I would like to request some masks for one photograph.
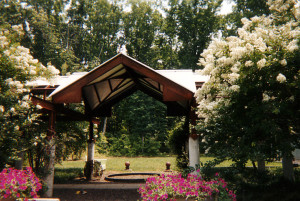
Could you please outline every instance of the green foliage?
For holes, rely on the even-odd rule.
[[[19,154],[26,151],[29,152],[36,147],[39,150],[35,165],[39,167],[45,157],[44,150],[38,145],[44,143],[46,135],[41,131],[45,125],[38,117],[41,116],[37,114],[38,108],[31,103],[29,95],[30,90],[29,89],[28,83],[39,77],[44,77],[45,80],[58,71],[52,66],[45,67],[35,59],[32,56],[29,49],[19,45],[24,33],[22,25],[16,25],[4,24],[0,29],[1,46],[0,47],[0,92],[0,123],[1,127],[0,134],[0,145],[3,156],[1,163],[1,169],[5,163],[13,164]]]
[[[182,67],[196,69],[200,67],[197,65],[200,55],[207,46],[211,36],[213,32],[218,29],[218,17],[215,15],[222,1],[218,0],[203,1],[197,0],[187,1],[189,0],[184,0],[179,4],[177,6],[178,34],[178,38],[182,45],[178,53],[179,57]]]
[[[126,47],[128,54],[132,56],[138,60],[148,65],[152,64],[153,58],[153,52],[151,52],[152,47],[154,44],[155,37],[157,36],[161,26],[162,20],[161,14],[157,10],[153,10],[150,4],[145,1],[133,1],[130,3],[132,12],[124,13],[124,39],[126,42]]]
[[[122,38],[119,36],[122,26],[121,27],[122,13],[120,7],[115,4],[110,2],[106,0],[96,0],[92,1],[88,1],[88,6],[87,10],[89,17],[86,23],[87,28],[84,30],[88,32],[85,39],[88,43],[88,51],[85,56],[91,59],[86,58],[84,59],[92,60],[96,57],[99,61],[99,63],[102,63],[114,56],[115,56],[118,50],[123,44]]]
[[[121,135],[117,138],[115,137],[111,137],[109,141],[111,141],[111,146],[109,147],[109,151],[110,155],[115,156],[132,156],[134,150],[132,150],[132,147],[128,137],[126,134],[119,134]]]
[[[112,118],[108,119],[108,123],[106,135],[107,143],[109,154],[116,155],[120,155],[124,154],[128,156],[139,155],[148,155],[146,156],[156,155],[160,153],[169,152],[167,141],[167,137],[168,125],[172,125],[172,122],[168,122],[165,116],[166,110],[166,106],[141,92],[136,92],[136,93],[122,101],[114,107],[113,115]]]
[[[241,27],[242,25],[241,19],[245,17],[249,19],[255,16],[260,16],[264,14],[269,16],[270,12],[269,7],[266,0],[234,0],[232,1],[236,3],[233,7],[233,12],[229,14],[222,19],[224,21],[221,25],[223,30],[223,35],[225,36],[236,35],[237,33],[237,29]]]
[[[80,159],[82,155],[83,152],[85,152],[87,143],[86,144],[87,139],[86,138],[87,132],[85,132],[87,127],[88,127],[88,123],[86,122],[57,122],[56,128],[57,136],[57,138],[56,157],[58,161],[63,160],[65,160],[71,156],[73,160],[74,159]]]
[[[188,167],[189,159],[188,160],[188,155],[186,151],[187,147],[186,146],[187,141],[188,143],[189,126],[189,122],[187,118],[185,118],[184,122],[182,119],[181,121],[176,123],[176,125],[173,129],[169,131],[169,136],[168,140],[172,151],[175,155],[176,153],[176,166],[180,169],[184,169]]]

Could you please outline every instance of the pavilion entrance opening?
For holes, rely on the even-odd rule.
[[[96,143],[100,150],[103,152],[113,156],[154,156],[161,155],[165,153],[170,153],[170,147],[168,144],[168,133],[175,125],[176,120],[177,121],[181,119],[177,117],[167,117],[167,108],[164,104],[150,96],[140,91],[138,91],[133,94],[125,98],[121,101],[113,106],[112,112],[112,116],[107,119],[107,123],[105,136],[99,135],[99,138]]]

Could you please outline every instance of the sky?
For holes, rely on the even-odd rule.
[[[225,0],[222,4],[221,11],[220,9],[220,14],[224,15],[228,14],[232,12],[232,7],[234,4],[235,3],[229,0]]]

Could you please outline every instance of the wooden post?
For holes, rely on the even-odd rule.
[[[48,130],[47,137],[46,151],[49,158],[48,159],[46,162],[45,166],[47,174],[44,179],[47,189],[44,194],[44,197],[49,198],[53,196],[53,191],[54,175],[55,155],[55,150],[56,146],[55,139],[55,122],[56,114],[54,111],[50,111],[49,120],[49,126]]]
[[[93,130],[93,123],[94,122],[90,121],[89,132],[88,146],[88,150],[86,166],[86,179],[88,180],[92,180],[93,172],[94,153],[95,149],[95,142]]]

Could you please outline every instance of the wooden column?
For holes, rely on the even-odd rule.
[[[188,144],[189,142],[189,166],[193,167],[195,168],[197,164],[198,166],[200,163],[200,158],[199,141],[199,137],[196,132],[196,128],[195,130],[197,116],[193,110],[191,107],[189,118],[190,118],[190,124],[191,126],[189,138]]]
[[[94,155],[95,149],[95,142],[93,130],[94,129],[92,120],[91,122],[90,120],[89,132],[88,147],[87,159],[86,166],[86,179],[88,180],[92,180],[93,172]]]
[[[48,129],[47,138],[46,151],[49,158],[45,165],[46,172],[48,172],[44,179],[47,189],[44,194],[44,197],[49,198],[53,196],[53,191],[54,175],[55,155],[55,150],[56,146],[55,139],[55,124],[56,114],[54,111],[50,111],[49,118],[49,125]]]

